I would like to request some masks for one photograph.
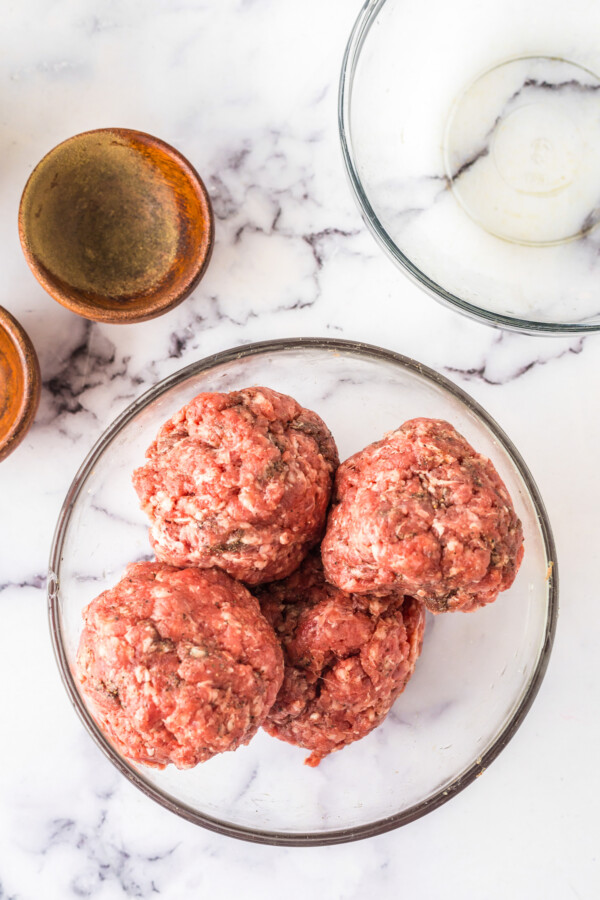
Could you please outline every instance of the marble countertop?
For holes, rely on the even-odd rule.
[[[337,81],[344,46],[359,6],[346,0],[219,0],[6,0],[0,11],[1,34],[0,301],[27,329],[39,353],[44,383],[39,414],[23,444],[0,467],[0,607],[3,734],[0,746],[0,898],[14,900],[141,897],[275,897],[361,900],[365,897],[558,900],[598,897],[600,870],[596,813],[600,782],[594,751],[600,742],[600,680],[595,589],[600,437],[598,338],[543,339],[504,333],[464,319],[421,293],[381,253],[361,222],[343,172],[336,122]],[[395,832],[358,843],[327,848],[286,849],[244,843],[194,827],[153,804],[116,772],[84,731],[62,687],[51,649],[46,615],[45,574],[54,524],[71,479],[93,443],[116,415],[157,380],[210,353],[250,341],[303,335],[348,337],[378,344],[418,359],[454,380],[488,409],[520,449],[540,488],[553,525],[561,569],[561,609],[554,651],[541,691],[519,732],[483,776],[439,810]],[[148,131],[175,145],[193,162],[207,183],[216,213],[216,247],[209,271],[190,299],[159,320],[134,326],[93,325],[56,305],[35,282],[20,251],[16,223],[19,196],[32,167],[54,144],[77,132],[110,124]]]

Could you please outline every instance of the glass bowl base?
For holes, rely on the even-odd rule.
[[[446,173],[454,195],[465,212],[482,227],[497,237],[520,244],[541,246],[574,240],[593,229],[600,219],[600,169],[597,164],[597,154],[600,143],[600,79],[582,66],[558,58],[534,56],[508,60],[481,74],[459,97],[451,110],[444,137],[444,158]]]

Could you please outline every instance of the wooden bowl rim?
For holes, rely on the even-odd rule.
[[[94,321],[117,324],[128,324],[149,320],[165,313],[179,305],[195,288],[203,276],[210,260],[214,244],[214,214],[207,188],[193,165],[175,148],[166,142],[146,132],[127,128],[107,127],[85,131],[67,138],[55,146],[42,157],[29,175],[20,199],[18,218],[19,237],[25,258],[35,277],[50,296],[65,307],[83,317]],[[79,139],[94,134],[105,134],[119,137],[140,139],[150,147],[159,150],[169,157],[186,176],[199,201],[206,228],[200,254],[194,264],[189,266],[189,276],[178,291],[168,290],[161,299],[150,293],[136,312],[129,309],[111,310],[97,307],[87,300],[66,296],[46,273],[46,269],[38,260],[31,248],[27,232],[27,224],[24,212],[24,201],[31,182],[37,172],[54,153],[62,147]]]
[[[17,353],[23,378],[23,387],[18,408],[12,424],[4,437],[0,437],[0,461],[6,458],[18,445],[22,441],[33,422],[39,404],[41,384],[41,378],[38,358],[34,347],[27,333],[17,320],[4,308],[0,306],[0,328],[9,338]]]

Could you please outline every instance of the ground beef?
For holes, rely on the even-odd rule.
[[[284,649],[285,669],[283,685],[263,727],[271,735],[313,751],[305,762],[316,766],[324,756],[366,735],[382,722],[411,675],[421,649],[425,621],[424,604],[409,597],[346,594],[325,581],[319,555],[312,553],[300,569],[285,580],[267,585],[257,590],[263,613],[272,625]]]
[[[151,541],[158,559],[179,566],[219,567],[240,580],[253,585],[289,575],[322,536],[338,457],[334,439],[319,415],[301,407],[294,399],[266,388],[255,387],[229,393],[202,393],[164,424],[146,455],[149,461],[134,473],[133,482],[143,508],[151,520]]]
[[[471,610],[491,602],[512,584],[523,556],[523,532],[509,494],[491,462],[477,453],[448,422],[422,418],[411,420],[344,462],[337,471],[332,508],[321,550],[327,579],[346,591],[361,592],[394,588],[423,599],[433,613],[449,610]]]
[[[260,726],[275,699],[284,675],[281,649],[269,623],[265,620],[254,597],[241,585],[219,570],[177,569],[158,563],[144,562],[130,565],[122,581],[98,597],[84,610],[84,626],[77,657],[77,671],[80,684],[98,723],[123,755],[136,762],[161,768],[170,763],[184,769],[248,742]]]

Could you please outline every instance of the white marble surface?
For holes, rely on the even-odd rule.
[[[355,209],[342,168],[335,115],[338,71],[345,42],[359,5],[344,0],[219,0],[7,0],[0,8],[0,138],[3,147],[0,174],[0,303],[21,319],[39,351],[44,382],[40,413],[24,444],[0,466],[0,626],[4,640],[0,663],[3,717],[0,750],[0,898],[16,900],[141,897],[321,897],[336,900],[382,897],[556,900],[598,897],[600,881],[596,808],[600,795],[600,774],[595,758],[600,739],[595,537],[598,527],[600,424],[596,386],[600,377],[599,338],[544,340],[507,334],[467,321],[420,293],[378,250]],[[511,743],[484,775],[446,806],[401,830],[361,843],[330,848],[284,849],[245,844],[204,831],[156,807],[119,776],[87,736],[69,704],[52,657],[45,610],[44,578],[54,522],[74,472],[105,426],[154,381],[211,352],[258,339],[299,335],[334,335],[370,341],[413,356],[443,372],[475,396],[503,426],[524,455],[545,498],[557,540],[562,582],[558,635],[546,680],[527,719]],[[27,176],[42,154],[71,133],[107,124],[147,130],[174,144],[196,165],[209,187],[217,215],[217,244],[209,272],[188,302],[157,321],[129,327],[91,325],[57,306],[34,281],[19,250],[16,223],[19,196]]]

